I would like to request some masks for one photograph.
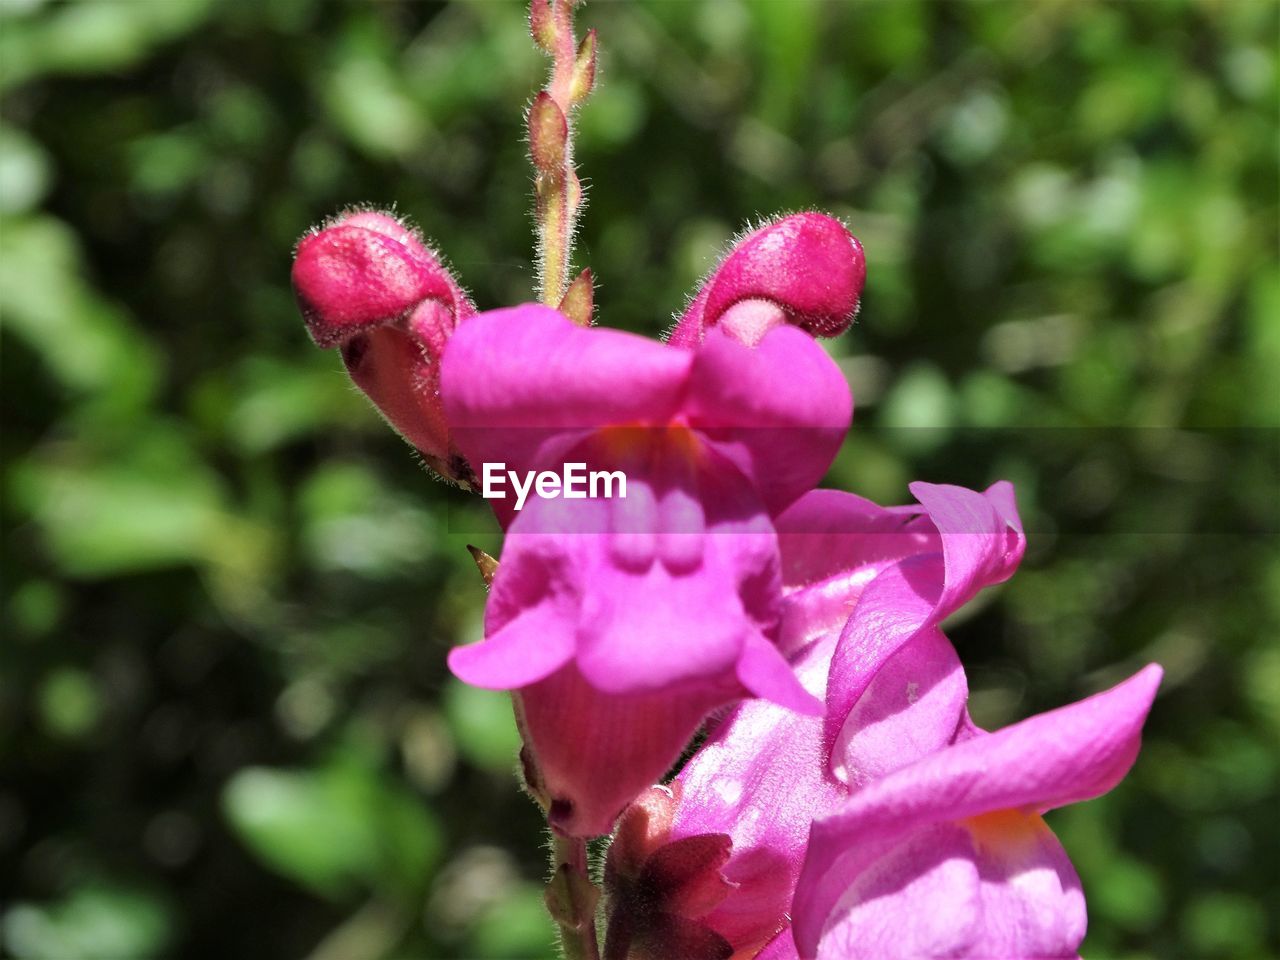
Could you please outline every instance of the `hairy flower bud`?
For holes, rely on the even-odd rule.
[[[597,30],[591,29],[579,44],[576,54],[569,90],[569,100],[571,104],[579,104],[589,96],[593,89],[598,65],[598,51]]]
[[[304,237],[297,248],[291,277],[299,307],[314,342],[321,347],[338,347],[350,377],[401,435],[419,450],[430,466],[446,477],[467,483],[471,473],[464,460],[451,448],[439,394],[439,360],[455,326],[475,313],[474,307],[435,254],[422,243],[417,234],[387,214],[365,211],[341,215],[336,221]]]
[[[753,346],[772,328],[787,323],[798,326],[815,336],[832,337],[847,329],[857,312],[866,271],[862,246],[837,219],[811,212],[788,216],[760,228],[739,240],[709,277],[670,335],[670,344],[688,347],[701,342],[709,328],[719,325],[740,341]]]
[[[563,178],[569,132],[567,120],[562,110],[548,93],[540,92],[535,98],[530,108],[528,118],[530,154],[535,167],[541,176],[558,180]]]
[[[549,0],[532,0],[530,7],[530,30],[535,43],[544,51],[548,53],[554,53],[557,34],[556,27]]]
[[[573,321],[577,326],[586,327],[590,326],[592,321],[594,281],[592,271],[586,267],[568,288],[558,308],[559,311]]]

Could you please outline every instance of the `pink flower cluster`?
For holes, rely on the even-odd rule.
[[[664,344],[612,330],[579,327],[551,308],[529,305],[478,314],[441,262],[416,235],[385,214],[348,214],[301,242],[292,277],[307,325],[319,346],[339,346],[351,378],[438,473],[473,486],[486,463],[530,473],[577,463],[627,476],[626,498],[532,499],[521,510],[496,502],[506,538],[486,612],[484,641],[452,651],[449,667],[467,683],[512,692],[523,740],[526,777],[555,831],[574,838],[615,834],[606,866],[607,958],[1073,956],[1085,930],[1084,899],[1071,864],[1040,815],[1111,789],[1132,765],[1161,671],[1153,665],[1108,692],[991,734],[968,717],[966,676],[941,624],[981,591],[1012,576],[1025,546],[1011,486],[1000,482],[983,493],[929,483],[912,484],[913,506],[884,508],[842,492],[816,490],[849,428],[853,402],[843,374],[812,337],[842,333],[856,314],[866,270],[860,246],[839,221],[813,212],[779,219],[741,238],[702,286]],[[709,736],[669,786],[655,788],[709,718]]]

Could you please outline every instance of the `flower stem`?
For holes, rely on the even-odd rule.
[[[559,927],[561,946],[565,960],[600,960],[595,921],[596,905],[599,899],[599,889],[591,882],[587,869],[586,840],[566,837],[552,831],[552,876],[545,894],[545,901],[549,912]]]
[[[539,301],[554,308],[559,308],[567,292],[574,232],[583,194],[573,163],[573,112],[592,90],[596,67],[596,42],[594,30],[579,44],[574,34],[573,7],[582,0],[531,0],[530,25],[535,42],[553,58],[551,76],[546,88],[536,97],[528,115],[530,152],[535,170],[535,212]]]

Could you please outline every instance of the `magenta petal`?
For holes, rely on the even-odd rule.
[[[867,867],[847,889],[827,923],[818,948],[817,960],[885,960],[942,957],[1074,957],[1086,927],[1085,906],[1077,875],[1057,839],[1039,817],[1013,818],[1000,824],[937,824],[924,828]]]
[[[296,251],[292,279],[297,301],[314,341],[322,347],[340,347],[343,362],[351,378],[396,430],[419,450],[427,464],[446,477],[466,482],[471,477],[467,463],[450,444],[439,392],[439,362],[446,343],[459,323],[474,315],[472,304],[435,254],[424,246],[416,234],[386,214],[367,211],[343,215],[336,222],[303,238]]]
[[[442,387],[445,409],[455,443],[480,474],[482,464],[504,462],[509,469],[524,471],[547,467],[540,454],[543,445],[567,432],[614,425],[667,424],[676,413],[694,359],[688,352],[671,350],[643,337],[598,328],[582,329],[554,310],[535,304],[483,313],[457,328],[443,360]]]
[[[923,518],[925,510],[917,505],[884,507],[856,495],[835,490],[815,490],[805,494],[775,519],[782,555],[782,573],[785,586],[793,590],[869,567],[880,567],[913,554],[940,550],[940,542],[932,524]]]
[[[739,886],[705,921],[741,950],[766,942],[785,921],[808,839],[809,823],[815,815],[834,810],[845,795],[844,787],[826,777],[821,720],[763,700],[752,700],[738,706],[688,762],[677,779],[680,788],[673,836],[724,832],[733,838],[733,853],[723,872]],[[810,692],[821,696],[832,644],[816,644],[795,665],[796,674]]]
[[[801,955],[826,960],[917,960],[966,955],[965,948],[976,939],[981,918],[981,885],[971,838],[963,828],[949,823],[933,825],[868,863],[839,898],[826,925],[816,950],[803,950]],[[1015,954],[994,954],[1001,957]]]
[[[695,354],[685,412],[691,426],[706,435],[754,483],[772,516],[777,514],[816,485],[831,464],[848,429],[852,414],[852,397],[844,377],[829,356],[807,335],[791,326],[772,330],[754,350],[714,331]],[[668,351],[679,356],[688,356],[687,351]]]
[[[776,519],[785,597],[779,647],[787,655],[822,636],[841,632],[865,586],[889,565],[914,554],[940,551],[940,542],[935,529],[919,506],[885,508],[851,494],[830,490],[817,490],[804,495]]]
[[[999,483],[983,494],[959,487],[917,483],[910,487],[927,512],[941,546],[941,553],[916,555],[888,567],[863,589],[834,654],[829,686],[826,727],[828,742],[834,744],[852,709],[884,662],[913,637],[944,619],[988,585],[1000,582],[1011,576],[1025,549],[1025,540],[1017,527],[1010,486]],[[840,758],[833,755],[833,770],[843,776]]]
[[[472,313],[469,302],[438,258],[421,243],[417,236],[386,215],[366,212],[340,219],[337,223],[304,237],[298,245],[292,270],[292,281],[300,308],[314,341],[322,347],[333,347],[368,326],[401,319],[423,300],[432,299],[445,304],[456,321]]]
[[[540,682],[521,689],[518,694],[524,739],[534,760],[540,785],[551,801],[551,824],[562,833],[583,838],[608,834],[624,807],[671,768],[707,713],[722,701],[703,698],[696,691],[673,697],[670,692],[619,695],[600,692],[586,682],[571,663]]]
[[[447,657],[450,670],[464,682],[487,689],[512,690],[541,680],[565,664],[574,654],[572,624],[549,605],[534,606],[482,641],[452,649]]]
[[[731,507],[732,516],[704,515],[702,504],[726,481],[707,469],[686,488],[679,473],[632,474],[626,500],[533,500],[511,525],[490,602],[487,630],[492,633],[538,604],[564,608],[562,632],[571,638],[578,668],[588,683],[605,693],[637,693],[695,686],[724,703],[745,693],[736,676],[747,638],[772,629],[775,623],[778,588],[776,538],[762,507],[737,485],[707,504],[708,511]],[[772,690],[796,699],[785,678],[775,678]],[[654,530],[671,522],[684,532]]]
[[[832,747],[831,769],[840,778],[848,775],[841,757],[834,753],[834,747],[853,709],[885,663],[931,623],[942,588],[944,565],[939,554],[927,554],[895,564],[879,574],[862,592],[840,638],[833,658],[827,692],[827,708],[825,726],[827,743]]]
[[[885,663],[852,709],[833,750],[832,763],[840,779],[856,789],[950,745],[965,715],[968,687],[964,671],[952,645],[938,629],[931,629],[918,634]]]
[[[1100,795],[1119,783],[1137,756],[1142,726],[1163,673],[1158,665],[1150,665],[1122,684],[1075,704],[1039,715],[992,734],[971,738],[871,783],[853,795],[838,812],[814,822],[806,861],[796,892],[794,911],[796,939],[802,956],[816,956],[822,932],[845,890],[880,856],[901,839],[932,824],[952,822],[1002,811],[1033,813]]]
[[[750,347],[755,347],[769,331],[787,323],[787,312],[770,301],[757,299],[746,299],[736,303],[722,314],[719,321],[720,327],[734,339]]]
[[[944,589],[937,602],[937,618],[941,620],[957,609],[984,587],[1007,580],[1013,573],[1025,550],[1025,538],[1021,533],[1012,499],[1011,484],[997,484],[982,495],[961,487],[916,482],[910,485],[911,492],[925,508],[940,535],[946,566]]]
[[[1087,909],[1078,876],[1062,844],[1039,816],[1031,816],[1020,822],[998,817],[972,820],[964,825],[975,842],[976,862],[981,876],[982,919],[975,941],[968,947],[971,957],[1013,955],[1043,957],[1074,957],[1087,929]]]
[[[809,716],[820,717],[824,712],[823,703],[807,691],[798,680],[791,666],[769,639],[753,633],[747,638],[737,665],[737,674],[743,685],[756,696]]]
[[[704,567],[694,574],[674,576],[663,565],[656,562],[641,574],[620,570],[608,563],[594,562],[581,571],[592,597],[584,612],[578,654],[578,664],[588,682],[603,692],[654,690],[697,680],[717,681],[733,669],[741,654],[747,624],[730,570]],[[659,534],[664,538],[679,534]]]
[[[800,960],[790,926],[777,934],[760,952],[755,955],[754,960]]]

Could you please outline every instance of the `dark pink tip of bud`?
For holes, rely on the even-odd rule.
[[[459,317],[470,310],[463,294],[448,272],[411,231],[387,215],[362,211],[302,239],[297,249],[291,277],[299,306],[314,342],[323,347],[335,346],[367,327],[404,318],[427,298],[442,301]]]
[[[834,337],[849,327],[857,311],[866,273],[865,258],[860,244],[838,220],[816,212],[791,215],[762,227],[738,241],[713,274],[680,321],[670,341],[678,346],[699,342],[707,328],[727,320],[757,339],[775,323],[767,305],[775,304],[789,322],[819,337]]]

